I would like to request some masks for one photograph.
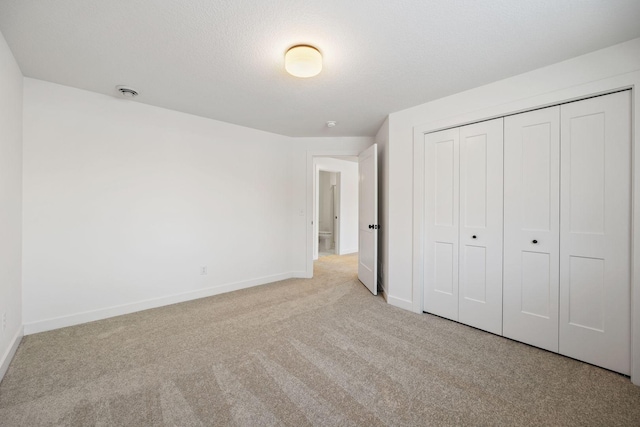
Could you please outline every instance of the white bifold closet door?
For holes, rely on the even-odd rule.
[[[459,321],[472,326],[497,334],[502,334],[502,265],[503,243],[503,118],[460,127],[460,172],[459,291]]]
[[[425,246],[424,255],[425,274],[424,311],[458,321],[497,334],[502,334],[502,228],[503,194],[503,120],[502,118],[425,135]]]
[[[425,135],[425,237],[424,260],[425,271],[424,286],[424,311],[458,321],[458,270],[459,206],[459,127]]]
[[[630,304],[631,162],[631,91],[626,91],[567,104],[561,106],[561,181],[560,238],[560,304],[559,353],[626,374],[630,374]]]
[[[505,134],[504,159],[504,281],[503,288],[504,308],[503,336],[510,338],[558,353],[559,248],[560,158],[560,107],[557,106],[506,117],[504,122]]]

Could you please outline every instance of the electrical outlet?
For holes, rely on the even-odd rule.
[[[6,311],[2,316],[2,331],[4,332],[6,329],[7,324]]]
[[[202,266],[200,270],[200,274],[203,275],[207,275],[207,266]]]

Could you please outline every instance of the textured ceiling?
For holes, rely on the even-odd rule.
[[[130,85],[141,92],[136,101],[290,136],[374,136],[386,114],[634,38],[640,36],[640,0],[438,0],[194,0],[186,1],[164,0],[0,0],[0,27],[25,76],[106,94],[115,94],[115,85]],[[295,79],[283,70],[284,51],[294,44],[313,44],[321,50],[325,59],[323,72],[313,79]],[[339,122],[334,129],[325,128],[327,119]]]

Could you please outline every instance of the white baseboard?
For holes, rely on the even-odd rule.
[[[0,383],[4,377],[15,354],[24,334],[23,333],[23,327],[21,326],[18,330],[10,344],[8,348],[2,356],[0,360]]]
[[[356,253],[358,252],[358,248],[357,247],[355,248],[351,248],[343,249],[339,251],[339,255],[344,255]]]
[[[386,299],[389,304],[394,306],[400,308],[410,311],[413,311],[413,305],[412,301],[399,298],[386,294],[387,298]]]
[[[132,303],[68,315],[24,324],[24,334],[28,335],[80,324],[159,307],[216,295],[270,283],[295,277],[296,272],[289,272],[280,274],[262,277],[254,279],[227,284],[168,296],[150,299]]]
[[[309,278],[313,277],[311,276],[305,271],[295,271],[291,273],[293,275],[290,277],[295,278]]]

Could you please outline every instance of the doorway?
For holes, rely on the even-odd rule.
[[[318,210],[319,206],[319,183],[320,171],[336,173],[335,188],[335,194],[337,198],[335,204],[337,220],[336,229],[332,234],[334,255],[344,255],[358,252],[358,226],[357,222],[358,208],[358,160],[357,156],[361,150],[353,150],[320,150],[307,152],[307,204],[308,220],[306,254],[306,277],[313,277],[314,262],[318,260],[320,241],[319,233],[320,229]],[[323,223],[324,232],[328,228]]]
[[[307,260],[306,277],[313,277],[314,263],[318,258],[319,246],[331,247],[326,241],[331,226],[325,223],[321,224],[318,209],[320,204],[319,191],[320,171],[329,172],[340,172],[333,181],[329,174],[328,181],[336,185],[333,195],[339,197],[333,204],[338,208],[337,225],[334,232],[338,237],[335,241],[334,252],[339,255],[358,254],[358,278],[373,294],[377,294],[378,281],[377,272],[377,234],[379,226],[377,220],[377,146],[374,144],[363,151],[353,151],[319,152],[307,151],[307,201],[308,211],[311,215],[307,237]],[[349,165],[348,169],[340,169],[336,164],[343,166]],[[320,230],[324,231],[325,238],[321,240]],[[333,163],[329,167],[322,163]]]
[[[336,254],[341,254],[340,239],[340,224],[343,218],[340,212],[340,189],[341,173],[332,171],[323,170],[318,166],[316,185],[316,208],[314,214],[314,221],[317,245],[314,246],[314,260],[320,257]]]
[[[313,193],[312,214],[313,232],[311,240],[313,260],[317,260],[319,256],[334,255],[344,255],[358,252],[358,167],[357,158],[353,156],[320,156],[313,159]]]

